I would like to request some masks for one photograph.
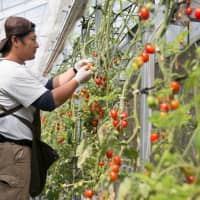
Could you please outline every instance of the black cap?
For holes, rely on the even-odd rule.
[[[5,22],[5,26],[4,24],[6,38],[2,39],[0,42],[0,52],[2,52],[8,41],[11,37],[12,35],[21,36],[21,37],[26,35],[31,32],[34,32],[35,30],[35,24],[28,20],[28,19],[21,17],[14,16],[9,16]]]

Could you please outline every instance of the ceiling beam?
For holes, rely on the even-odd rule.
[[[73,27],[78,19],[83,15],[85,9],[88,2],[88,0],[74,0],[72,4],[70,5],[68,5],[69,10],[67,10],[67,13],[66,18],[60,32],[54,45],[52,48],[52,53],[51,53],[47,62],[46,67],[43,73],[45,75],[46,75],[50,72],[52,68],[54,63],[59,55],[62,51],[65,45],[66,37],[73,28]]]

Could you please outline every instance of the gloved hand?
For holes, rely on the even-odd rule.
[[[77,62],[74,67],[76,70],[77,71],[79,71],[82,67],[86,65],[90,62],[92,62],[92,59],[88,58],[89,59],[83,59]]]
[[[82,67],[81,67],[78,71],[74,78],[79,84],[84,83],[88,81],[90,80],[88,79],[90,79],[92,75],[92,71],[90,69],[89,71],[87,65],[86,65]]]

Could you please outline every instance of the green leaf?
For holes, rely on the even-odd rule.
[[[126,179],[120,184],[118,195],[118,200],[122,200],[127,199],[130,194],[130,193],[132,190],[132,179],[128,178],[124,178]]]
[[[137,158],[138,156],[138,152],[134,150],[134,149],[130,147],[126,147],[123,151],[122,156],[123,156],[132,160]]]
[[[184,106],[180,106],[177,110],[169,112],[165,117],[161,118],[160,117],[160,112],[154,112],[151,117],[150,120],[156,127],[161,128],[170,128],[179,127],[179,128],[183,126],[184,125],[188,124],[189,120],[191,119],[191,115],[189,114],[191,105],[186,105]]]

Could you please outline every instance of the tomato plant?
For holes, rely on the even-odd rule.
[[[83,29],[81,36],[77,37],[75,41],[73,51],[66,57],[62,70],[66,72],[66,63],[72,66],[79,58],[92,57],[92,69],[95,69],[89,82],[80,86],[72,97],[52,114],[47,113],[43,124],[43,138],[58,150],[62,158],[50,170],[44,195],[44,199],[77,199],[89,188],[95,189],[91,198],[102,199],[158,199],[192,199],[199,198],[199,178],[200,136],[199,132],[200,128],[199,116],[200,110],[199,83],[200,67],[199,69],[200,50],[197,43],[192,44],[193,40],[188,40],[191,36],[193,21],[199,21],[192,19],[199,14],[189,1],[160,1],[156,4],[151,1],[122,1],[104,0],[98,12],[101,16],[99,22],[96,13],[98,6],[91,6],[87,17],[82,21]],[[143,5],[145,5],[144,14],[139,14]],[[168,40],[169,32],[175,37]],[[58,139],[63,137],[64,141],[59,144]],[[182,31],[174,31],[178,25]],[[156,24],[158,16],[161,23]],[[96,21],[98,21],[98,33],[96,27]],[[161,13],[165,7],[165,14]],[[193,10],[191,14],[190,6]],[[174,30],[170,32],[172,26]]]

